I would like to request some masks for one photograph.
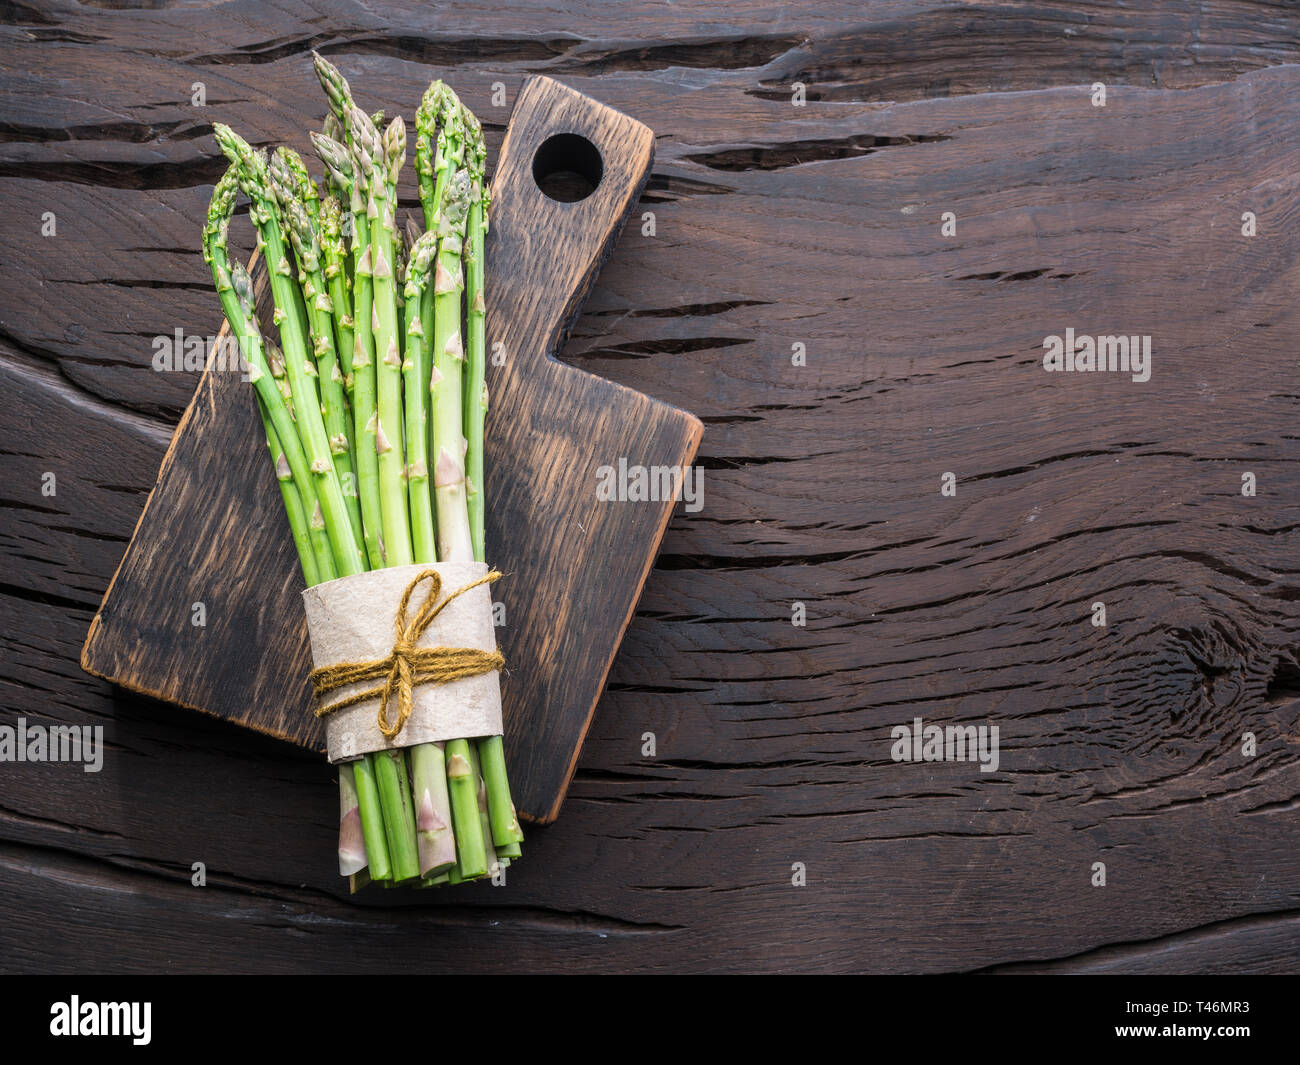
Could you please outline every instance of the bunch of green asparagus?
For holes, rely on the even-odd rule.
[[[305,581],[309,585],[378,568],[441,561],[484,561],[484,416],[486,412],[484,254],[489,205],[482,126],[451,89],[438,80],[428,87],[415,117],[415,168],[425,227],[396,228],[397,182],[408,152],[404,120],[362,111],[338,69],[317,54],[314,66],[330,106],[321,132],[310,135],[325,172],[320,188],[297,152],[256,150],[225,125],[214,125],[216,140],[232,164],[215,187],[204,233],[204,250],[231,332],[244,354]],[[355,890],[368,881],[429,885],[481,878],[520,855],[522,834],[510,795],[501,736],[486,736],[383,751],[340,765],[339,867]],[[239,191],[245,193],[273,298],[278,347],[261,332],[248,268],[230,256],[227,234]]]

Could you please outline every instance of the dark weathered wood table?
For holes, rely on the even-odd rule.
[[[108,749],[99,774],[68,764],[0,764],[0,970],[368,971],[405,957],[413,970],[1296,971],[1300,957],[1300,348],[1300,15],[1276,5],[1243,2],[962,4],[874,3],[500,4],[237,3],[113,11],[63,2],[9,5],[0,37],[0,455],[1,723],[103,725]],[[445,76],[486,119],[494,152],[516,88],[528,73],[548,73],[644,121],[658,133],[656,171],[564,354],[573,363],[693,410],[705,419],[703,510],[677,513],[601,703],[561,820],[532,834],[505,887],[346,898],[334,872],[334,776],[315,756],[192,713],[116,692],[77,668],[84,632],[123,551],[196,374],[152,369],[154,338],[215,333],[221,316],[197,247],[208,191],[223,167],[208,134],[212,119],[302,149],[322,109],[308,59],[314,46],[338,61],[370,107],[409,112],[430,77]],[[1150,375],[1045,372],[1046,337],[1150,337]],[[999,727],[999,763],[894,760],[894,729],[922,723]]]

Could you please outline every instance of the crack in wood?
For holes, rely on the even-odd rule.
[[[1170,966],[1161,971],[1183,973],[1191,971],[1179,963],[1177,954],[1190,948],[1214,944],[1229,937],[1260,931],[1284,931],[1293,951],[1300,943],[1300,910],[1282,910],[1224,919],[1146,939],[1103,944],[1074,954],[1028,961],[1005,963],[968,970],[971,975],[1071,973],[1113,971],[1135,972],[1138,963],[1160,961],[1162,955],[1169,955]]]
[[[862,157],[887,148],[942,142],[953,138],[945,134],[921,134],[894,136],[858,134],[847,137],[789,141],[777,144],[715,149],[683,155],[684,159],[721,172],[776,171],[828,161]]]

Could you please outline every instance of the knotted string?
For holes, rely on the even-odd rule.
[[[366,662],[343,662],[314,669],[310,675],[318,701],[331,692],[345,686],[383,678],[383,683],[317,708],[316,717],[322,717],[373,698],[379,697],[378,726],[385,737],[393,740],[401,731],[411,714],[413,687],[423,684],[439,684],[484,674],[504,667],[504,657],[498,652],[472,648],[416,647],[418,640],[435,618],[452,600],[475,587],[495,581],[502,574],[495,569],[440,599],[443,578],[437,571],[428,568],[416,576],[405,589],[395,619],[396,639],[389,655],[383,659]],[[418,586],[429,580],[429,589],[414,618],[407,617],[410,601]],[[395,692],[397,699],[397,720],[389,721],[390,702]]]

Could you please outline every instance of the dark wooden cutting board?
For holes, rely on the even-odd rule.
[[[561,363],[554,357],[649,175],[654,138],[649,128],[549,79],[535,78],[521,89],[495,172],[488,249],[488,343],[502,345],[503,365],[488,365],[487,482],[487,559],[507,575],[493,587],[505,619],[497,633],[508,664],[503,686],[507,752],[514,795],[522,816],[546,823],[557,815],[597,700],[671,514],[673,502],[600,502],[596,493],[597,469],[604,465],[688,466],[702,436],[701,422],[684,411]],[[126,687],[323,751],[323,731],[313,714],[306,678],[310,662],[300,600],[302,582],[250,389],[236,372],[208,368],[176,432],[130,544],[92,624],[82,654],[83,669]],[[593,192],[577,202],[559,202],[539,188],[555,170],[572,170],[597,182]]]

